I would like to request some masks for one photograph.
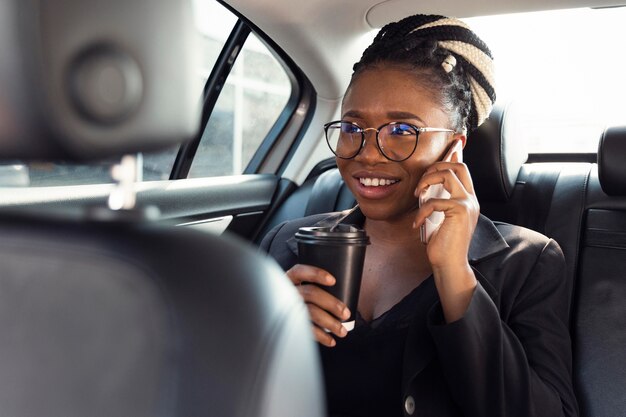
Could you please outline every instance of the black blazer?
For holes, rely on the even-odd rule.
[[[419,305],[416,309],[426,309],[409,329],[404,356],[402,407],[406,416],[468,416],[484,417],[541,416],[550,417],[579,415],[572,385],[572,356],[568,324],[572,282],[566,278],[564,257],[557,243],[531,230],[503,223],[495,223],[481,215],[470,245],[469,261],[479,282],[464,318],[449,324],[445,323],[439,301],[435,298],[431,305]],[[299,227],[332,224],[342,213],[332,213],[312,216],[280,224],[267,234],[261,245],[286,271],[297,263],[297,246],[293,236]],[[363,216],[358,210],[343,222],[362,224]]]

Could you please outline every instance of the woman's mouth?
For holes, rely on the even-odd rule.
[[[399,181],[397,180],[391,179],[379,178],[361,177],[363,178],[358,178],[358,179],[360,183],[361,184],[366,187],[372,187],[387,186],[395,183]]]
[[[362,198],[367,199],[382,199],[391,195],[400,181],[399,179],[387,177],[383,178],[382,176],[358,174],[353,177],[356,184],[354,188],[355,193]]]

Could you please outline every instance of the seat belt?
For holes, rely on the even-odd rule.
[[[557,181],[560,174],[560,170],[545,170],[547,171],[531,172],[524,183],[522,198],[522,206],[519,212],[518,225],[529,228],[544,234],[546,233],[546,222],[551,209],[552,199]]]
[[[574,283],[578,274],[579,254],[582,247],[581,243],[584,232],[583,226],[589,180],[593,167],[589,162],[584,164],[568,165],[561,171],[561,180],[555,188],[552,200],[551,214],[547,221],[545,234],[558,242],[564,253],[567,266],[568,275]]]
[[[579,255],[583,230],[582,226],[589,178],[591,174],[592,164],[582,164],[574,166],[569,165],[562,169],[554,169],[549,171],[530,173],[524,183],[524,189],[522,195],[523,203],[520,214],[520,225],[534,229],[557,241],[561,247],[565,256],[569,285],[573,287],[578,271]],[[559,189],[555,188],[557,181],[562,175],[563,179],[559,184]]]

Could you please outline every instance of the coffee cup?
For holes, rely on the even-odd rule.
[[[355,317],[357,309],[366,248],[369,243],[369,238],[363,229],[347,224],[339,224],[332,227],[302,227],[295,235],[298,246],[299,263],[315,266],[325,270],[336,278],[336,285],[322,288],[346,304],[352,315],[343,323],[346,330],[351,330],[354,326]]]

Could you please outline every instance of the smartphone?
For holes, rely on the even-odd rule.
[[[423,244],[427,244],[431,238],[432,234],[438,230],[445,218],[444,212],[434,211],[425,221],[420,227],[420,238]],[[419,201],[419,205],[420,207],[427,201],[432,198],[445,199],[450,198],[450,194],[443,186],[443,184],[435,184],[430,186],[420,194]],[[442,161],[447,162],[453,161],[458,162],[462,162],[462,141],[457,138],[452,144]]]

